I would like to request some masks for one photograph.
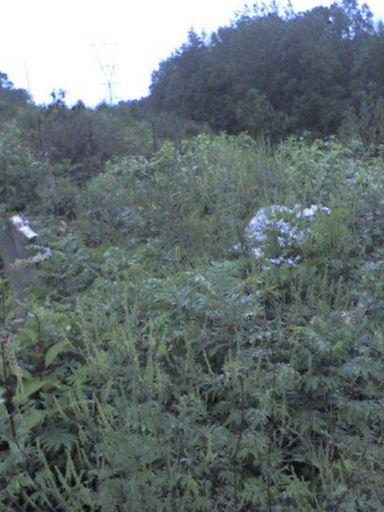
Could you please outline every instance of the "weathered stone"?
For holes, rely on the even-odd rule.
[[[36,284],[38,279],[36,265],[39,262],[49,258],[51,255],[51,250],[43,248],[38,245],[39,240],[39,236],[30,226],[28,220],[19,215],[15,215],[7,221],[5,226],[0,232],[0,257],[2,261],[5,275],[14,294],[16,299],[22,302],[25,300],[25,293],[27,288]]]

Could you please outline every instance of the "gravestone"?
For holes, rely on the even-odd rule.
[[[5,225],[0,232],[0,257],[2,261],[5,276],[16,299],[22,302],[24,302],[27,288],[36,284],[38,280],[37,265],[40,262],[47,259],[51,256],[51,251],[46,248],[42,248],[39,244],[39,236],[30,226],[28,220],[19,215],[14,215],[6,221]]]

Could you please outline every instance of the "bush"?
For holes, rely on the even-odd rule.
[[[2,206],[11,211],[22,210],[35,201],[37,197],[37,191],[38,185],[44,174],[45,168],[43,164],[37,160],[29,149],[23,142],[23,134],[15,125],[9,124],[0,134],[0,193]]]

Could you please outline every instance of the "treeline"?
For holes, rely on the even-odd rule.
[[[375,144],[384,142],[384,24],[376,22],[367,5],[359,6],[356,0],[344,0],[327,7],[320,6],[308,11],[298,13],[289,8],[283,11],[274,4],[268,7],[253,6],[244,10],[231,25],[220,28],[210,36],[199,35],[191,31],[187,42],[161,65],[153,75],[151,88],[150,103],[158,111],[172,112],[199,122],[206,122],[214,129],[231,133],[246,131],[254,136],[263,135],[272,140],[308,132],[316,137],[334,135],[357,138]]]
[[[179,150],[183,139],[211,130],[233,134],[247,132],[253,137],[276,141],[292,136],[309,134],[312,138],[334,135],[346,140],[359,140],[375,148],[384,143],[384,25],[376,22],[367,6],[359,6],[356,0],[344,0],[329,7],[318,7],[300,14],[289,8],[282,10],[275,6],[246,8],[231,25],[221,28],[209,36],[191,31],[187,42],[159,66],[152,79],[150,94],[147,98],[112,105],[102,104],[93,109],[87,107],[80,101],[72,107],[67,105],[63,91],[53,92],[51,104],[36,106],[25,90],[15,88],[5,73],[0,72],[0,140],[3,157],[0,162],[0,195],[9,197],[12,190],[19,190],[13,207],[22,208],[26,200],[18,187],[24,182],[24,174],[34,158],[41,165],[48,165],[54,175],[59,175],[72,182],[83,183],[100,170],[106,162],[125,154],[149,156],[158,151],[166,140],[171,140]]]
[[[162,112],[156,113],[151,110],[147,101],[122,102],[117,105],[101,104],[91,110],[80,101],[71,107],[66,104],[64,91],[59,90],[52,93],[52,101],[46,105],[36,105],[25,90],[16,88],[4,72],[0,72],[0,213],[17,210],[22,211],[32,202],[51,203],[53,214],[61,214],[64,210],[70,215],[76,195],[76,187],[82,187],[92,177],[103,170],[106,163],[125,155],[149,157],[160,149],[165,142],[171,140],[178,149],[182,140],[202,132],[205,128],[193,121],[184,119],[172,113]]]

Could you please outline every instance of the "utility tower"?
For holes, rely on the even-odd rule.
[[[91,45],[95,48],[97,60],[104,79],[103,85],[106,87],[106,100],[109,104],[113,104],[116,99],[114,88],[118,83],[116,80],[116,67],[113,61],[114,59],[114,53],[113,51],[117,45],[116,43],[106,42],[99,42]]]
[[[26,63],[24,60],[24,68],[26,83],[27,87],[27,91],[30,96],[31,96],[31,91],[30,80],[28,68]]]

